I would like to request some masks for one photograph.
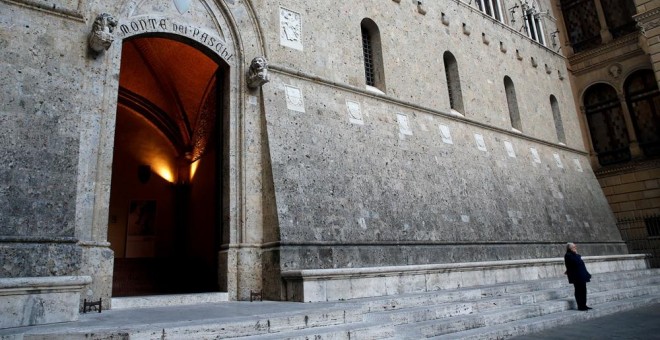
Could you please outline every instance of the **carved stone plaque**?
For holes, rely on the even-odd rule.
[[[574,158],[573,161],[577,172],[583,172],[583,169],[580,162],[578,158]]]
[[[289,85],[285,85],[285,92],[287,107],[290,111],[291,110],[304,113],[305,111],[304,101],[302,92],[299,88]]]
[[[447,144],[453,144],[453,142],[449,127],[445,125],[439,125],[439,128],[441,136],[443,142]]]
[[[562,163],[560,155],[556,153],[554,153],[553,156],[555,160],[557,167],[562,168],[563,168],[563,163]]]
[[[541,163],[541,160],[537,150],[534,148],[530,148],[530,150],[532,157],[534,163]]]
[[[364,123],[360,105],[359,103],[354,101],[346,100],[347,111],[348,115],[349,121],[354,124],[363,125]]]
[[[482,135],[478,134],[474,134],[475,139],[477,147],[480,151],[488,152],[487,151],[485,141]]]
[[[508,141],[504,141],[505,148],[507,153],[509,157],[514,158],[516,158],[515,150],[514,149],[512,143]]]
[[[280,8],[280,45],[302,51],[303,50],[302,37],[302,18],[300,14],[284,8]]]
[[[410,127],[409,123],[408,118],[405,114],[399,113],[397,115],[397,121],[399,125],[399,130],[401,135],[413,135],[413,133]]]

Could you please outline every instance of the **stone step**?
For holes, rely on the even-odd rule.
[[[548,314],[566,311],[575,308],[575,303],[573,298],[562,298],[555,300],[545,301],[533,304],[491,309],[487,311],[433,321],[421,322],[416,325],[425,337],[442,335],[466,330],[509,322],[515,320],[535,317]],[[646,285],[648,286],[631,287],[607,291],[592,293],[588,295],[588,304],[594,306],[614,301],[621,301],[627,299],[631,299],[642,296],[651,296],[660,295],[660,285]]]
[[[356,308],[335,308],[307,310],[303,312],[291,313],[280,313],[276,315],[261,315],[257,319],[248,317],[235,320],[218,320],[218,322],[207,320],[201,323],[191,324],[191,323],[159,325],[156,329],[165,334],[167,338],[189,339],[241,337],[256,335],[262,336],[267,334],[330,326],[358,323],[363,321],[363,312]],[[144,339],[151,339],[154,333],[153,326],[151,331],[147,330],[148,335]],[[138,336],[131,333],[131,339],[143,339],[143,337]]]
[[[317,340],[339,339],[343,340],[358,339],[394,339],[398,338],[394,326],[381,323],[382,322],[365,322],[358,324],[349,324],[311,328],[295,331],[274,333],[268,334],[244,337],[239,338],[242,340],[260,339],[264,340],[271,339],[277,339],[306,340],[312,339]]]
[[[480,313],[475,315],[486,315],[486,317],[472,319],[471,327],[479,327],[565,311],[570,307],[570,297],[572,290],[564,281],[562,289],[548,289],[544,291],[519,293],[512,296],[449,303],[439,306],[410,307],[378,312],[368,312],[364,318],[365,322],[321,327],[315,327],[243,337],[242,339],[350,339],[420,338],[430,335],[420,333],[419,321],[427,318],[426,311],[432,315],[427,319],[436,320],[455,315],[470,313]],[[610,292],[606,291],[599,294],[608,296],[597,299],[615,299],[630,296],[636,294],[649,294],[649,289],[637,287],[631,294],[627,288]],[[658,282],[660,277],[650,277],[641,279],[645,282]],[[520,304],[532,300],[536,302],[545,301],[540,305],[536,304],[522,305]],[[521,295],[535,295],[533,299],[522,299]],[[394,325],[408,323],[412,327],[394,327]],[[562,293],[558,301],[557,290]],[[607,284],[613,286],[617,282],[611,282]],[[460,327],[455,330],[466,329]],[[441,309],[444,313],[438,313]],[[398,315],[393,319],[392,315]]]
[[[246,337],[281,339],[321,339],[420,338],[430,336],[449,335],[453,332],[464,332],[471,328],[486,328],[531,318],[535,318],[550,314],[565,313],[574,305],[572,288],[563,277],[510,284],[501,284],[396,296],[356,299],[350,301],[292,305],[293,311],[278,312],[274,309],[268,309],[269,302],[246,304],[252,312],[227,318],[227,312],[214,318],[213,313],[171,319],[170,322],[160,321],[145,323],[134,322],[120,327],[112,327],[89,323],[83,328],[52,333],[32,334],[34,339],[81,339],[90,337],[96,339],[129,337],[133,339],[196,339]],[[633,299],[645,295],[660,294],[660,270],[642,270],[594,275],[589,286],[589,305],[599,306],[624,299]],[[167,308],[146,310],[150,313],[162,313]],[[218,308],[229,305],[217,304]]]
[[[459,300],[451,302],[436,304],[423,303],[418,306],[371,312],[367,314],[366,320],[386,320],[396,325],[400,324],[432,320],[460,315],[471,314],[485,311],[492,308],[500,308],[517,305],[531,304],[551,300],[573,298],[573,289],[568,283],[562,283],[562,288],[551,288],[543,290],[518,293],[503,297]],[[637,285],[652,285],[660,283],[660,276],[642,277],[637,280],[613,281],[602,281],[594,287],[590,287],[591,294],[601,291],[611,291],[619,289],[628,289]]]
[[[593,309],[587,312],[574,310],[569,310],[515,321],[482,328],[477,328],[429,338],[433,339],[503,339],[511,337],[534,333],[563,325],[570,324],[619,312],[626,311],[654,304],[660,303],[660,294],[637,297],[595,305]]]
[[[566,277],[529,281],[517,283],[501,284],[478,287],[463,288],[394,296],[353,299],[348,302],[360,304],[368,312],[381,311],[439,304],[454,301],[460,301],[475,300],[493,296],[503,296],[515,293],[529,292],[554,288],[564,288],[569,286]],[[660,270],[656,269],[597,274],[592,279],[592,285],[602,282],[609,284],[620,281],[633,282],[637,279],[648,280],[660,280]]]
[[[215,303],[228,302],[228,293],[199,293],[195,294],[176,294],[166,295],[146,296],[128,297],[112,298],[111,302],[113,310],[124,309],[144,308],[165,307],[191,305],[206,303]]]

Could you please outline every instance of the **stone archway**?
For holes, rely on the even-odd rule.
[[[250,2],[229,3],[205,0],[191,1],[189,10],[182,13],[175,8],[175,3],[155,0],[125,0],[100,8],[91,8],[90,11],[113,13],[118,22],[115,31],[115,43],[94,61],[94,68],[103,83],[102,92],[95,102],[94,112],[99,112],[98,122],[85,128],[88,133],[82,134],[81,145],[85,158],[92,158],[92,163],[82,163],[78,174],[79,188],[77,227],[81,234],[88,234],[92,242],[85,242],[87,254],[80,274],[92,275],[93,281],[84,292],[87,297],[99,296],[110,297],[113,278],[112,268],[114,257],[109,250],[108,227],[110,192],[114,146],[113,139],[118,100],[122,42],[141,36],[166,37],[195,47],[212,59],[227,66],[223,81],[222,105],[224,126],[228,126],[227,133],[222,136],[226,162],[218,187],[222,187],[221,212],[223,224],[220,249],[217,255],[219,266],[218,277],[219,291],[227,291],[229,300],[249,299],[251,290],[260,290],[264,277],[260,247],[254,245],[262,242],[261,235],[272,232],[270,224],[264,224],[262,204],[254,196],[262,190],[259,184],[263,173],[262,160],[268,151],[262,147],[246,152],[247,141],[261,146],[266,135],[263,120],[263,104],[260,90],[247,88],[245,73],[253,57],[266,55],[264,39]],[[278,271],[268,275],[270,281],[279,282]],[[253,193],[248,201],[246,193]],[[99,271],[99,262],[104,267]],[[248,214],[251,222],[247,224]]]
[[[115,254],[113,281],[113,296],[126,296],[219,291],[218,272],[227,268],[219,268],[217,258],[222,232],[222,198],[227,196],[220,191],[224,166],[227,162],[222,142],[225,132],[222,103],[224,87],[228,66],[199,44],[181,36],[162,34],[145,34],[123,40],[109,212],[108,239]]]

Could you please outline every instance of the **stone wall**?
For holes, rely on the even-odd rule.
[[[329,4],[292,2],[282,5],[284,13],[302,13],[302,49],[291,49],[270,36],[273,77],[264,90],[272,166],[281,235],[281,269],[360,267],[552,257],[562,254],[567,240],[582,243],[585,254],[596,255],[627,252],[614,225],[613,218],[583,151],[569,83],[557,75],[566,73],[562,57],[461,3],[428,4],[426,15],[420,15],[409,2],[383,2],[334,8]],[[380,26],[386,80],[386,93],[376,93],[364,87],[359,22],[366,16]],[[464,116],[450,112],[441,54],[448,50],[456,56],[466,105]],[[522,134],[511,130],[503,81],[504,75],[513,78],[521,114]],[[558,144],[549,98],[550,94],[557,96],[569,146]],[[266,17],[266,31],[277,30],[277,13],[269,6]],[[338,19],[316,27],[314,19],[332,11],[341,13]],[[442,12],[449,25],[440,24]]]
[[[224,228],[220,280],[230,299],[247,299],[251,290],[264,289],[266,296],[277,297],[282,269],[372,266],[551,257],[561,254],[566,240],[586,243],[582,248],[587,255],[624,253],[610,212],[585,155],[564,60],[558,53],[527,38],[509,18],[500,23],[461,1],[425,2],[421,9],[414,1],[262,1],[192,1],[188,12],[175,8],[174,3],[153,0],[116,2],[24,0],[0,0],[0,94],[4,100],[0,109],[0,204],[0,277],[88,275],[93,277],[82,296],[95,299],[110,296],[113,255],[107,243],[108,210],[115,120],[122,40],[141,35],[171,36],[201,48],[227,65],[223,119],[225,123],[222,186]],[[381,37],[385,83],[382,93],[365,88],[360,22],[368,17],[378,25]],[[95,17],[104,11],[114,15],[119,23],[113,46],[99,55],[89,52],[87,41]],[[451,113],[442,55],[448,50],[456,58],[465,112]],[[271,65],[271,81],[261,89],[248,89],[244,79],[251,59],[265,54]],[[512,131],[503,78],[510,77],[516,89],[522,132]],[[567,143],[559,144],[549,96],[556,97]],[[553,21],[544,19],[546,34],[555,30]],[[555,10],[545,1],[538,1],[544,10]],[[512,8],[513,2],[503,1],[503,8]],[[283,15],[294,23],[282,24]]]
[[[656,162],[649,162],[642,164],[633,164],[613,169],[597,171],[598,180],[609,203],[614,213],[617,218],[631,218],[637,216],[651,215],[660,213],[660,168]]]
[[[56,275],[73,275],[79,270],[82,253],[75,246],[75,212],[76,204],[80,114],[84,106],[79,93],[84,86],[80,82],[79,57],[85,53],[84,44],[71,44],[48,32],[63,30],[67,20],[59,18],[38,22],[32,21],[31,12],[19,7],[0,3],[0,47],[2,54],[0,61],[0,79],[4,85],[0,87],[0,95],[3,99],[0,108],[0,159],[4,160],[0,172],[0,243],[0,277],[10,277]]]

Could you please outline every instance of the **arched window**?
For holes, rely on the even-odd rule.
[[[503,23],[503,17],[501,7],[500,0],[477,0],[476,3],[479,10],[483,12],[497,20]]]
[[[378,26],[370,19],[364,18],[361,23],[362,45],[363,49],[365,73],[365,81],[367,86],[374,87],[384,92],[385,92],[384,70],[383,66],[381,41]]]
[[[629,138],[619,99],[614,88],[606,84],[601,83],[593,85],[586,90],[584,96],[584,106],[594,151],[598,154],[599,164],[606,165],[620,163],[629,161],[631,157],[629,146]]]
[[[653,71],[649,70],[642,70],[636,72],[629,76],[624,85],[627,103],[640,147],[646,156],[651,156],[660,155],[660,92]]]
[[[512,127],[522,133],[522,128],[519,110],[517,100],[515,89],[513,82],[510,77],[506,76],[504,78],[504,84],[509,113]]]
[[[565,133],[564,131],[563,124],[559,107],[556,97],[554,95],[550,95],[550,102],[554,120],[557,137],[560,143],[566,143]]]
[[[461,87],[457,62],[453,54],[448,51],[444,53],[443,58],[447,83],[447,87],[449,96],[450,104],[451,109],[463,113],[464,109],[462,97]]]

